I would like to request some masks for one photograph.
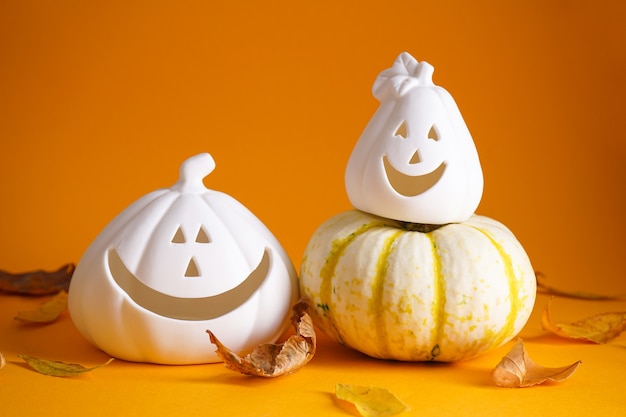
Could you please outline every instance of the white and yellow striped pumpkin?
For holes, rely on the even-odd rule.
[[[326,334],[340,343],[374,357],[410,361],[457,361],[474,357],[502,345],[519,333],[529,317],[535,301],[536,279],[527,254],[510,230],[500,223],[487,217],[475,215],[466,221],[437,227],[396,221],[355,210],[351,210],[336,215],[321,225],[311,238],[305,251],[301,267],[301,293],[310,298],[316,324]]]

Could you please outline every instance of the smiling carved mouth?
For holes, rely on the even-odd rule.
[[[116,250],[112,248],[106,253],[108,267],[112,277],[119,287],[138,305],[156,314],[173,319],[196,321],[203,321],[218,318],[234,310],[250,298],[263,284],[269,273],[271,258],[269,250],[266,248],[259,264],[248,276],[245,280],[235,287],[223,293],[217,295],[197,298],[186,298],[170,296],[150,288],[133,275],[124,264]]]
[[[385,154],[383,157],[383,164],[388,181],[392,188],[398,193],[407,197],[414,197],[426,191],[436,184],[441,178],[447,166],[445,162],[443,162],[434,170],[426,174],[422,175],[413,176],[405,174],[395,169]]]

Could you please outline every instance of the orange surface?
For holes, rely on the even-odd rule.
[[[370,90],[375,77],[404,50],[435,66],[434,81],[452,93],[476,142],[485,176],[485,192],[478,212],[503,222],[516,233],[534,264],[556,286],[590,291],[626,293],[622,267],[626,226],[626,152],[624,106],[626,91],[626,6],[620,2],[528,1],[513,6],[494,1],[452,2],[329,2],[139,2],[0,1],[0,177],[3,199],[0,208],[0,269],[18,271],[56,267],[79,258],[88,245],[115,215],[143,194],[175,183],[181,161],[204,150],[213,154],[218,168],[204,181],[208,187],[227,192],[252,210],[277,236],[297,266],[310,235],[327,217],[350,208],[343,185],[343,172],[352,147],[378,105]],[[78,414],[85,406],[94,415],[115,413],[169,415],[175,410],[196,416],[214,412],[262,415],[347,415],[334,404],[330,393],[335,382],[386,385],[413,407],[413,415],[457,415],[475,410],[476,414],[523,415],[544,406],[558,414],[589,415],[597,407],[607,415],[626,403],[620,378],[626,359],[624,348],[563,343],[543,335],[529,345],[536,360],[556,365],[583,358],[584,363],[573,379],[562,385],[514,391],[491,388],[485,371],[498,362],[501,352],[451,367],[374,361],[322,341],[319,354],[307,368],[288,378],[270,381],[241,378],[218,366],[162,367],[118,362],[74,381],[44,378],[15,363],[18,352],[96,364],[107,358],[77,336],[68,316],[51,326],[22,328],[11,320],[15,310],[40,300],[1,296],[0,349],[11,363],[1,372],[0,408],[32,415],[43,406]],[[562,320],[577,319],[585,309],[624,310],[624,305],[563,302]],[[539,331],[536,324],[527,326],[532,338]]]
[[[568,365],[578,360],[583,361],[574,375],[564,382],[517,389],[496,387],[491,381],[490,372],[512,346],[513,342],[478,358],[454,364],[406,363],[373,359],[342,347],[320,334],[317,353],[310,363],[294,374],[272,379],[249,377],[228,370],[221,364],[170,366],[131,363],[119,360],[79,377],[61,378],[39,375],[17,357],[18,353],[92,366],[104,363],[109,357],[81,339],[66,312],[57,322],[47,325],[23,325],[12,318],[18,311],[37,307],[41,300],[0,295],[0,346],[8,364],[0,371],[2,415],[37,416],[41,415],[104,416],[207,416],[352,416],[357,415],[334,399],[335,383],[385,387],[412,408],[404,415],[449,417],[468,416],[623,416],[625,406],[623,372],[626,366],[626,333],[606,346],[566,341],[541,330],[537,313],[521,334],[530,357],[541,365],[555,367]],[[626,302],[596,303],[558,299],[552,303],[553,318],[557,321],[581,318],[589,314],[608,311],[626,311]],[[548,297],[540,296],[536,309],[539,314]]]

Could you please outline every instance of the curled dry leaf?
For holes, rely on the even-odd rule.
[[[370,386],[353,386],[336,383],[335,394],[338,399],[349,402],[354,405],[359,413],[365,417],[379,417],[396,415],[404,412],[410,410],[410,407],[397,398],[394,394],[383,388]]]
[[[569,291],[563,290],[550,286],[545,282],[546,278],[544,274],[539,271],[535,272],[537,283],[537,288],[538,292],[549,295],[578,299],[601,301],[615,301],[626,300],[626,294],[619,294],[613,295],[603,294],[599,294],[577,291]]]
[[[275,377],[295,372],[311,360],[316,350],[316,336],[311,318],[308,312],[308,303],[302,299],[292,307],[292,314],[291,321],[296,333],[290,337],[282,344],[262,344],[256,347],[251,353],[244,357],[239,356],[221,343],[211,331],[207,330],[212,344],[217,345],[217,353],[227,368],[247,375],[267,377]]]
[[[68,291],[71,278],[75,269],[75,264],[69,263],[62,266],[57,270],[53,271],[38,270],[20,273],[12,273],[0,270],[0,291],[18,294],[29,295],[47,295],[54,294],[62,290]]]
[[[14,318],[17,320],[24,322],[39,323],[48,323],[56,320],[67,307],[67,303],[68,295],[66,291],[62,290],[49,300],[41,305],[35,310],[20,311]]]
[[[542,316],[542,325],[544,329],[566,338],[582,340],[600,344],[607,343],[618,336],[626,330],[626,312],[614,312],[602,313],[590,316],[572,323],[554,323],[550,314],[550,307],[552,300],[549,301],[544,309]]]
[[[18,354],[18,357],[26,361],[29,366],[38,372],[45,375],[61,377],[75,376],[102,367],[110,363],[115,359],[111,358],[103,364],[88,368],[78,364],[70,364],[58,361],[46,360],[22,354]]]
[[[538,365],[531,360],[525,350],[522,339],[518,339],[517,342],[508,354],[500,361],[492,372],[492,379],[497,386],[514,388],[523,387],[528,387],[548,381],[555,382],[560,382],[565,380],[571,376],[582,362],[579,361],[567,366],[555,368],[549,368]]]

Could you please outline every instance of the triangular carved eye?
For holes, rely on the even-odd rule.
[[[187,277],[199,277],[200,273],[197,265],[194,259],[195,258],[191,258],[189,262],[184,276]]]
[[[185,237],[183,232],[181,228],[179,226],[176,232],[171,241],[173,243],[185,243]]]
[[[438,141],[439,139],[439,135],[435,126],[433,124],[428,133],[428,138],[433,140]]]
[[[394,134],[395,136],[399,136],[403,138],[406,138],[408,135],[406,122],[404,120],[396,130]]]
[[[198,232],[195,242],[200,243],[209,243],[211,242],[210,238],[208,234],[203,227],[201,227]]]

